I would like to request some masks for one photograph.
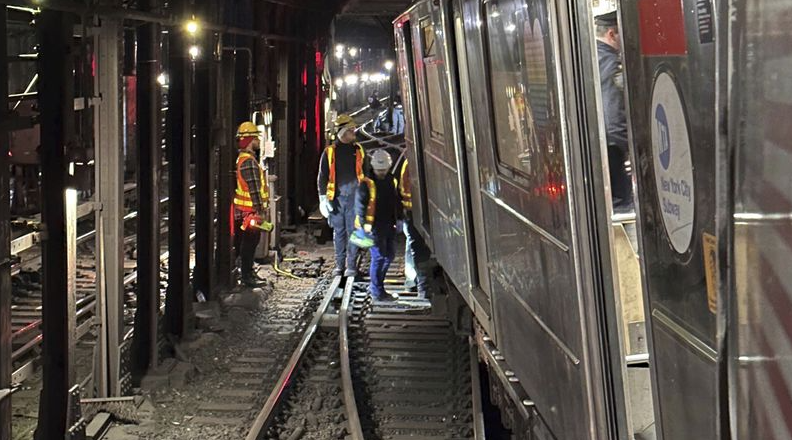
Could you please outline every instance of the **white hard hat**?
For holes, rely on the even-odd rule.
[[[374,170],[389,170],[392,164],[392,160],[391,156],[387,151],[383,150],[376,150],[371,157],[371,165]]]

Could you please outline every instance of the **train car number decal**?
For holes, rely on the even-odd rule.
[[[666,72],[661,72],[655,79],[652,95],[651,120],[652,128],[651,133],[654,171],[659,205],[665,229],[673,249],[681,255],[689,249],[693,233],[695,204],[695,191],[693,177],[693,170],[687,121],[682,101],[675,80]]]

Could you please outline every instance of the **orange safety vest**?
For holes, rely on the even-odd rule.
[[[377,193],[376,184],[374,180],[364,176],[362,182],[368,186],[369,190],[369,198],[365,215],[365,223],[361,223],[359,216],[356,216],[355,221],[355,228],[360,229],[365,224],[373,225],[375,218]],[[398,187],[398,183],[396,178],[393,178],[394,189]]]
[[[235,208],[240,211],[245,212],[253,212],[255,211],[247,182],[242,177],[240,169],[244,161],[249,160],[254,160],[259,170],[261,183],[260,194],[262,202],[266,205],[269,200],[268,186],[265,177],[263,169],[256,159],[254,155],[246,152],[240,152],[237,160],[236,169],[237,185],[235,195],[233,202]]]
[[[336,181],[335,158],[335,145],[332,144],[326,147],[327,158],[328,162],[329,174],[326,193],[327,199],[330,201],[334,200]],[[358,182],[362,182],[365,177],[363,173],[363,165],[365,156],[365,152],[362,146],[356,143],[357,150],[355,154],[356,158],[356,173]]]
[[[409,180],[409,175],[408,162],[405,157],[400,171],[399,184],[399,192],[401,196],[402,205],[404,209],[408,210],[412,210],[411,193],[411,184]]]

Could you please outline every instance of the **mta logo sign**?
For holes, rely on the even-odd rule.
[[[662,104],[658,104],[655,110],[655,115],[656,129],[658,130],[659,146],[659,159],[664,170],[668,170],[670,163],[671,146],[668,122],[665,110]]]

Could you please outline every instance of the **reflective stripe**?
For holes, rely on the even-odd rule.
[[[372,179],[364,177],[362,182],[366,183],[369,189],[369,197],[365,217],[365,224],[373,225],[375,219],[377,198],[376,182]],[[360,228],[362,227],[359,216],[356,216],[355,221],[355,227]],[[393,178],[394,189],[398,188],[398,183],[396,178]]]
[[[263,170],[260,165],[256,160],[254,155],[246,152],[241,152],[238,157],[236,170],[237,182],[237,186],[233,203],[237,210],[245,212],[253,212],[254,210],[252,198],[249,192],[249,188],[247,182],[242,178],[241,171],[241,165],[247,160],[254,160],[259,170],[261,186],[259,193],[263,204],[268,203],[269,196],[268,187]]]
[[[332,144],[326,147],[329,173],[326,194],[328,200],[333,201],[335,194],[336,179],[335,158],[335,145]],[[363,166],[365,155],[365,151],[360,144],[354,144],[357,148],[356,154],[356,173],[358,182],[362,182],[365,177],[363,171]]]
[[[411,199],[411,186],[409,180],[408,160],[405,158],[402,165],[400,172],[399,185],[399,190],[401,197],[402,204],[405,209],[411,210],[412,206]]]

